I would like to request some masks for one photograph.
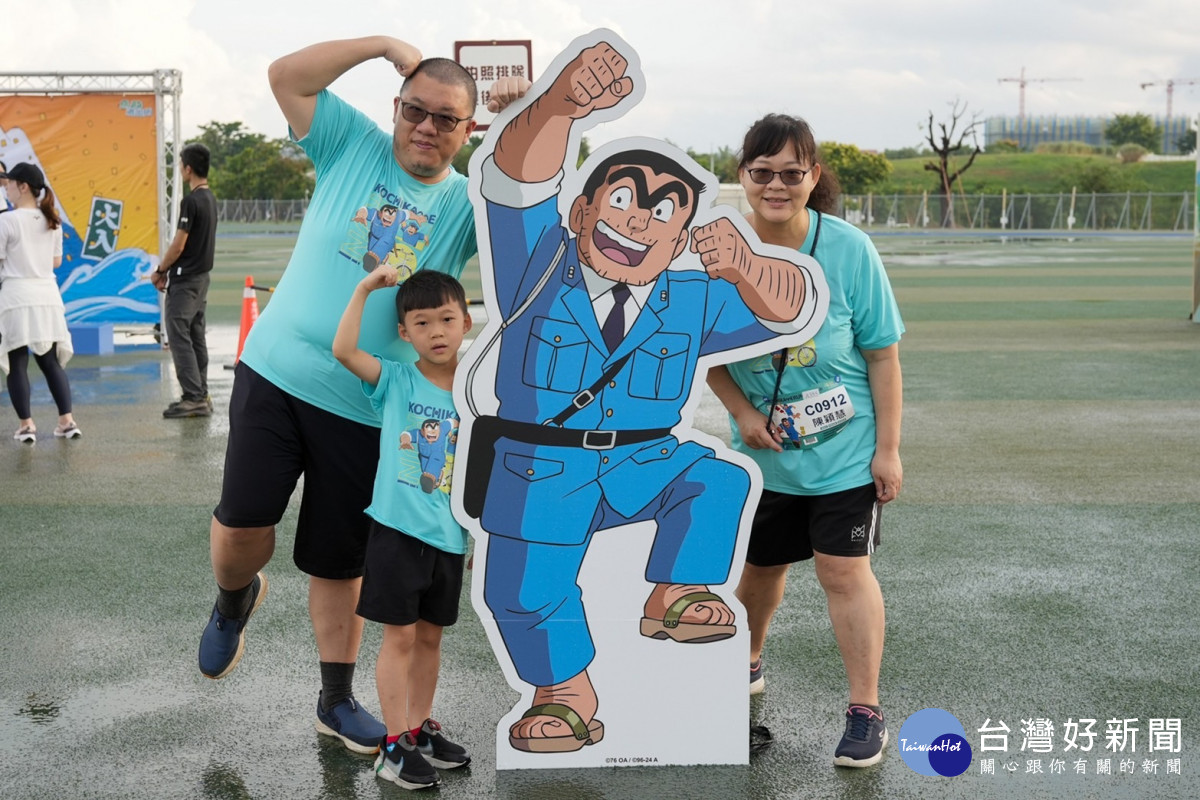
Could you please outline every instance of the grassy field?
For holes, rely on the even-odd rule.
[[[963,176],[961,190],[969,194],[999,194],[1005,189],[1010,193],[1050,194],[1070,191],[1074,186],[1083,191],[1114,192],[1148,192],[1171,193],[1195,192],[1195,161],[1150,162],[1123,164],[1112,156],[1099,156],[1031,153],[996,154],[982,153]],[[925,170],[924,165],[931,162],[931,156],[892,160],[894,170],[887,183],[875,189],[876,194],[936,192],[939,178],[936,173]],[[966,157],[953,159],[955,164],[965,164]],[[1096,186],[1102,180],[1106,186]]]
[[[908,328],[901,347],[905,386],[903,495],[883,512],[883,545],[873,559],[889,611],[881,696],[893,738],[883,762],[868,770],[838,770],[830,764],[845,693],[843,672],[811,565],[797,565],[768,643],[769,688],[751,703],[751,722],[768,726],[776,741],[744,767],[625,768],[496,772],[494,723],[514,702],[468,599],[446,642],[438,704],[440,717],[474,752],[471,768],[444,775],[440,798],[768,800],[775,798],[1195,798],[1200,697],[1200,616],[1195,599],[1200,556],[1200,484],[1194,469],[1200,446],[1200,326],[1189,321],[1192,256],[1190,238],[936,241],[928,236],[878,239]],[[212,603],[206,523],[218,490],[227,425],[222,418],[163,422],[158,413],[175,390],[168,357],[152,347],[105,357],[77,357],[69,366],[84,439],[0,445],[0,597],[8,625],[0,643],[0,784],[6,797],[232,798],[373,798],[402,796],[370,775],[370,760],[352,755],[312,731],[316,655],[305,611],[306,582],[288,560],[295,507],[285,517],[271,571],[271,594],[249,629],[246,658],[231,676],[214,684],[195,672],[195,642]],[[213,392],[219,409],[227,406],[232,374],[215,366],[230,357],[244,275],[273,284],[292,244],[289,236],[222,236],[210,314],[215,320]],[[943,708],[961,720],[976,759],[956,778],[924,777],[908,769],[896,746],[904,719],[924,708]],[[369,626],[355,686],[371,708],[378,626]],[[1097,719],[1091,752],[1066,749],[1064,722]],[[1028,747],[1022,730],[1032,720],[1049,720],[1054,730],[1050,752]],[[1152,750],[1151,720],[1179,720],[1177,748]],[[725,417],[709,396],[696,414],[699,427],[724,436]],[[979,728],[1002,723],[1010,729],[1005,751],[982,751]],[[35,374],[35,418],[52,422],[50,399]],[[1139,730],[1118,752],[1104,733],[1114,723]],[[745,736],[744,732],[699,731],[669,734]],[[643,677],[671,691],[669,675]]]

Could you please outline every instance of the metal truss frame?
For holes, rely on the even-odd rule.
[[[0,73],[0,95],[16,94],[54,95],[61,94],[155,94],[157,147],[158,151],[157,178],[159,253],[165,252],[173,236],[179,199],[182,195],[182,179],[176,166],[181,145],[180,98],[182,91],[182,72],[177,69],[159,69],[151,72],[135,73],[107,72],[77,73]]]

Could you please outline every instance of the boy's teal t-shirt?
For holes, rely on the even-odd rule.
[[[449,553],[463,554],[467,553],[467,533],[454,519],[450,506],[451,479],[459,425],[452,393],[429,382],[414,364],[392,362],[380,357],[381,375],[376,386],[360,381],[362,392],[382,419],[380,450],[371,504],[365,511],[372,519]]]
[[[421,184],[395,163],[392,135],[328,90],[319,93],[311,130],[299,143],[315,164],[317,180],[291,259],[268,304],[251,330],[241,356],[249,367],[291,395],[337,415],[377,427],[380,422],[353,375],[334,358],[331,348],[337,324],[357,283],[380,262],[397,266],[402,281],[416,269],[434,269],[459,277],[467,261],[477,252],[474,218],[464,176],[452,170],[447,178],[434,185]],[[416,352],[398,337],[393,288],[370,293],[361,327],[360,348],[397,362],[415,362]]]

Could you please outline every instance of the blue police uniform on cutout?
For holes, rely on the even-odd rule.
[[[632,355],[588,404],[562,423],[567,430],[579,431],[578,442],[566,446],[499,438],[480,521],[489,534],[485,596],[520,678],[535,686],[550,686],[582,672],[595,656],[576,580],[591,537],[597,530],[653,519],[658,529],[644,576],[653,583],[718,584],[727,580],[750,476],[697,442],[679,442],[669,430],[680,423],[682,407],[692,389],[699,357],[778,337],[753,314],[730,282],[711,279],[703,270],[663,271],[623,341],[609,353],[586,288],[574,240],[563,226],[554,196],[528,208],[510,208],[488,200],[496,296],[508,326],[501,337],[496,391],[500,419],[540,424],[558,414],[623,356]],[[562,245],[566,254],[526,311],[514,318]],[[650,440],[622,443],[615,431],[662,431]]]

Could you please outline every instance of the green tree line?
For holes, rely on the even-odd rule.
[[[200,127],[200,135],[188,141],[201,143],[209,149],[211,158],[209,183],[214,194],[220,199],[303,199],[311,194],[315,181],[312,163],[297,144],[286,139],[270,139],[262,134],[250,132],[241,122],[213,122]]]
[[[1179,192],[1191,190],[1195,169],[1186,162],[1160,163],[1134,163],[1141,154],[1162,149],[1162,131],[1147,114],[1116,115],[1105,128],[1110,147],[1097,149],[1081,143],[1047,143],[1036,153],[1020,152],[1014,143],[997,142],[980,156],[954,189],[971,193],[990,192],[1038,193],[1077,190],[1092,192],[1144,191]],[[212,122],[200,127],[200,135],[190,140],[207,145],[213,158],[210,183],[217,197],[225,199],[303,199],[311,194],[315,179],[312,163],[294,141],[271,138],[248,130],[241,122]],[[911,147],[874,153],[846,143],[824,142],[820,144],[822,163],[836,174],[845,194],[939,192],[938,176],[922,170],[933,154],[930,150]],[[687,154],[725,183],[737,183],[738,152],[729,147],[721,147],[710,153],[687,149]],[[456,170],[467,175],[470,157],[484,139],[473,135],[454,161]],[[1184,152],[1194,151],[1196,131],[1190,131],[1176,144]],[[581,143],[578,164],[587,157],[591,149],[585,137]]]

